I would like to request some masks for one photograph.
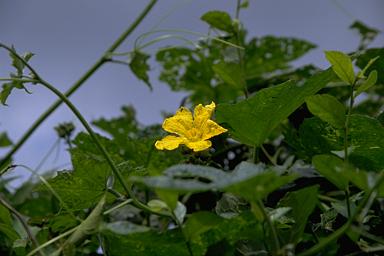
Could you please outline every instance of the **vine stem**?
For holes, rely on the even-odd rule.
[[[347,167],[349,159],[348,156],[348,147],[349,125],[350,117],[351,115],[354,102],[354,94],[353,96],[355,86],[357,81],[357,79],[355,79],[355,80],[351,86],[350,95],[350,99],[344,126],[344,162]],[[347,212],[349,218],[351,215],[350,196],[349,186],[347,183],[347,186],[345,190],[346,203],[347,207]]]
[[[182,224],[178,219],[174,213],[172,209],[172,216],[174,220],[179,228],[184,238],[187,249],[190,256],[194,256],[193,253],[190,242],[189,241],[184,231]]]
[[[39,246],[39,244],[37,240],[30,229],[26,221],[24,220],[22,215],[11,205],[0,196],[0,204],[2,205],[10,211],[20,222],[27,234],[29,238],[35,247],[38,248]],[[40,253],[42,256],[46,256],[45,255],[41,250]]]
[[[270,217],[266,211],[264,207],[264,205],[260,199],[259,201],[258,199],[257,204],[263,216],[266,221],[267,225],[268,225],[272,235],[273,241],[273,246],[272,255],[276,255],[280,249],[280,244],[276,230],[274,225]]]
[[[365,196],[363,200],[358,206],[351,217],[349,217],[347,222],[341,227],[329,236],[320,241],[320,242],[309,249],[302,253],[298,254],[298,256],[307,256],[314,255],[324,248],[329,244],[340,237],[342,235],[349,229],[355,220],[360,214],[360,213],[371,199],[372,195],[376,197],[376,193],[374,193],[379,186],[384,182],[384,171],[382,171],[377,179],[377,181],[374,185],[368,192]]]
[[[151,0],[141,13],[136,19],[116,40],[102,55],[78,81],[76,81],[69,90],[63,94],[67,97],[69,97],[80,88],[82,84],[88,80],[107,60],[107,56],[114,52],[126,39],[136,28],[142,21],[150,11],[153,7],[156,4],[157,0]],[[23,135],[6,155],[4,158],[0,159],[0,167],[6,164],[11,158],[45,120],[64,102],[60,99],[50,106],[31,126]],[[5,45],[0,43],[0,47],[7,49],[8,51],[12,49]]]
[[[237,21],[236,34],[237,45],[242,46],[241,41],[241,34],[240,36],[241,30],[241,24],[239,18],[240,18],[241,0],[237,0],[236,10],[235,17]],[[244,76],[245,70],[243,55],[240,48],[236,48],[236,52],[237,52],[240,69],[242,74],[240,75]],[[249,92],[247,87],[247,83],[245,79],[245,78],[241,80],[241,86],[243,87],[245,99],[249,97]]]
[[[106,160],[110,167],[113,173],[117,178],[119,182],[122,186],[127,195],[132,199],[134,205],[140,209],[144,210],[151,213],[168,217],[172,216],[164,215],[152,210],[152,209],[138,200],[132,191],[128,186],[123,177],[121,173],[108,153],[88,123],[79,111],[66,96],[57,89],[52,85],[40,77],[40,75],[19,55],[11,48],[5,45],[4,49],[5,48],[13,54],[30,70],[36,81],[38,83],[42,85],[49,90],[55,94],[60,100],[60,102],[64,102],[79,120],[89,134],[96,145]]]
[[[133,192],[125,181],[121,173],[108,153],[88,123],[82,115],[69,99],[57,89],[53,86],[44,80],[40,78],[39,83],[48,89],[59,97],[70,109],[78,119],[84,127],[89,134],[109,165],[112,171],[128,196],[132,199],[134,205],[139,208],[148,212],[159,214],[159,213],[154,211],[149,207],[139,201],[136,197]]]

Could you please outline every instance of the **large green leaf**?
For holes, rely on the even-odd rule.
[[[360,115],[352,115],[350,119],[350,132],[351,140],[350,145],[351,149],[350,158],[350,162],[356,166],[365,170],[370,171],[381,171],[384,167],[384,128],[381,124],[377,119],[366,116]]]
[[[244,56],[245,60],[245,67],[246,79],[250,79],[260,77],[264,80],[267,74],[269,78],[272,72],[273,73],[278,70],[285,70],[290,68],[291,66],[290,62],[299,58],[317,46],[307,41],[295,38],[285,37],[266,36],[264,37],[251,39],[245,46],[245,52]]]
[[[0,245],[4,244],[11,245],[17,239],[19,239],[19,236],[13,226],[13,221],[9,212],[4,206],[0,204]]]
[[[233,172],[228,173],[216,168],[205,166],[186,164],[173,166],[164,171],[164,176],[140,177],[131,177],[132,181],[144,184],[152,188],[177,192],[181,193],[198,192],[213,190],[227,191],[243,197],[251,201],[262,199],[270,193],[283,185],[293,180],[296,177],[291,175],[280,176],[279,171],[271,169],[267,169],[264,165],[260,164],[256,165],[248,162],[242,162]]]
[[[97,203],[104,194],[108,178],[111,174],[111,169],[104,158],[99,153],[97,148],[92,144],[88,135],[80,134],[75,141],[79,146],[71,150],[71,154],[73,169],[72,171],[66,171],[58,172],[57,176],[50,180],[49,181],[52,187],[58,194],[71,210],[80,210],[88,208]]]
[[[220,62],[220,63],[213,65],[213,69],[215,72],[225,83],[238,89],[242,89],[245,84],[244,75],[241,68],[239,64],[235,63],[230,63]]]
[[[283,197],[280,201],[278,205],[280,207],[287,207],[292,208],[286,216],[294,219],[295,223],[289,231],[289,236],[287,242],[294,243],[298,243],[302,237],[305,227],[306,227],[308,218],[315,208],[317,204],[318,188],[317,186],[312,186],[292,192],[290,192]]]
[[[328,69],[315,75],[302,85],[298,85],[291,81],[269,88],[264,89],[258,92],[253,96],[236,104],[221,104],[217,106],[216,117],[219,122],[225,125],[229,129],[232,136],[241,142],[253,146],[262,144],[272,131],[276,127],[296,109],[304,102],[306,97],[314,94],[329,83],[334,77],[333,71]]]
[[[245,212],[238,216],[229,219],[225,219],[209,212],[196,212],[198,213],[191,214],[185,224],[184,231],[186,237],[190,243],[194,255],[206,255],[208,249],[211,246],[224,241],[229,244],[224,248],[228,251],[228,246],[233,248],[237,241],[248,239],[247,240],[254,238],[256,233],[259,238],[263,236],[261,223],[257,221],[253,214],[250,212]],[[216,255],[222,255],[230,252],[215,250]],[[215,255],[213,251],[211,254]]]
[[[320,174],[321,174],[341,190],[343,190],[347,189],[348,185],[348,180],[345,176],[346,167],[343,160],[333,155],[315,155],[312,160],[313,164]]]
[[[150,231],[144,228],[140,228],[134,225],[125,226],[125,228],[120,224],[119,228],[115,225],[110,224],[105,227],[102,232],[105,244],[105,247],[109,255],[113,256],[130,255],[141,255],[166,256],[173,255],[188,256],[190,255],[183,236],[179,230],[172,230],[162,233],[154,231]]]
[[[338,128],[343,128],[345,124],[345,117],[346,111],[345,106],[334,97],[334,96],[326,94],[319,95],[315,95],[311,96],[306,99],[306,103],[308,108],[313,115],[317,116],[324,121],[329,123],[334,126]]]

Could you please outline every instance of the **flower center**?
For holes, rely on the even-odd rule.
[[[188,131],[187,135],[188,140],[193,141],[193,142],[201,140],[202,135],[201,131],[196,128],[195,129],[194,127],[189,130]]]

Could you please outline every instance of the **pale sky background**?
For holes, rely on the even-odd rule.
[[[0,0],[0,41],[8,45],[13,44],[19,52],[31,51],[36,54],[30,62],[43,77],[64,92],[93,64],[110,45],[132,22],[146,5],[147,1],[131,0],[67,0],[63,1],[53,0]],[[384,31],[384,0],[250,0],[249,8],[241,12],[241,19],[249,32],[248,36],[258,36],[269,35],[298,37],[317,44],[317,48],[298,61],[298,65],[313,63],[324,68],[328,65],[323,56],[323,50],[333,50],[350,51],[356,49],[359,39],[358,35],[347,28],[356,18],[371,26]],[[157,123],[162,122],[161,111],[174,112],[178,107],[183,94],[171,92],[167,86],[157,81],[159,66],[151,62],[151,81],[155,88],[152,92],[140,81],[135,78],[127,67],[113,64],[106,64],[71,97],[72,101],[89,121],[96,118],[118,116],[122,105],[132,104],[136,108],[139,121],[144,124]],[[207,11],[216,9],[228,11],[233,17],[237,0],[160,0],[145,20],[118,51],[123,52],[132,50],[133,42],[138,36],[153,29],[184,29],[205,33],[209,27],[198,18]],[[31,85],[32,96],[18,90],[10,96],[8,101],[9,107],[0,106],[0,131],[6,131],[15,142],[56,98],[48,90]],[[64,104],[45,122],[17,154],[15,158],[17,163],[35,167],[56,139],[53,127],[62,121],[74,121],[79,132],[81,126]],[[6,51],[0,51],[0,77],[6,77],[12,69]],[[51,167],[69,163],[68,154],[62,151],[58,161],[48,160],[45,167]],[[381,34],[372,45],[383,47],[384,38]],[[158,44],[148,49],[149,53],[155,53]],[[0,155],[4,154],[7,150],[0,150]]]

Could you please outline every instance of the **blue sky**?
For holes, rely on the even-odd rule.
[[[13,44],[19,52],[30,51],[36,54],[31,63],[45,79],[49,81],[62,91],[68,89],[99,57],[102,53],[135,18],[148,1],[98,0],[36,0],[32,1],[12,0],[0,0],[0,41],[6,44]],[[241,18],[249,32],[249,36],[273,35],[298,37],[316,43],[319,47],[297,62],[297,64],[314,63],[324,68],[328,65],[323,56],[323,50],[335,50],[348,51],[356,49],[359,39],[356,33],[347,28],[356,18],[378,29],[384,30],[384,1],[380,0],[250,0],[250,7],[241,13]],[[167,86],[157,81],[159,66],[151,62],[151,78],[154,88],[152,92],[132,75],[127,67],[109,64],[102,67],[71,99],[88,120],[119,115],[121,106],[131,104],[135,106],[139,121],[145,124],[162,122],[161,111],[174,112],[178,106],[183,94],[171,92]],[[216,9],[225,10],[234,15],[236,0],[160,0],[148,17],[122,46],[119,51],[124,52],[132,50],[134,40],[142,34],[154,29],[185,29],[203,33],[207,33],[207,26],[198,19],[206,11]],[[9,107],[0,107],[0,131],[6,130],[12,139],[18,139],[30,125],[56,99],[51,93],[39,87],[31,86],[32,96],[16,91],[9,99]],[[73,121],[80,127],[80,125],[66,107],[62,106],[48,119],[16,155],[16,162],[35,167],[56,138],[53,128],[58,122]],[[9,59],[3,50],[0,54],[0,76],[5,78],[11,69]],[[68,155],[62,152],[58,161],[48,160],[46,167],[69,163]],[[381,47],[384,38],[381,34],[373,44]],[[158,45],[146,49],[151,53],[155,53]]]

